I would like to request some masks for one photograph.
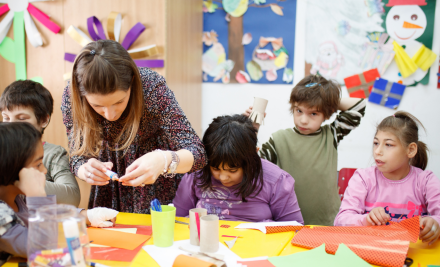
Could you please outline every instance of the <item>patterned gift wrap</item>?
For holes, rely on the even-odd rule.
[[[369,97],[369,102],[381,105],[385,107],[393,109],[397,109],[401,101],[403,94],[405,90],[406,86],[398,83],[393,82],[380,78],[378,78],[375,82],[371,93]]]
[[[344,79],[350,97],[364,98],[368,98],[372,89],[374,83],[376,79],[380,77],[379,71],[375,68],[356,75],[351,76]]]

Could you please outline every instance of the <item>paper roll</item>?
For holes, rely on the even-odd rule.
[[[268,101],[268,100],[261,98],[256,97],[254,98],[253,109],[249,117],[252,121],[253,122],[259,124],[263,124],[264,120],[264,115]]]
[[[199,218],[203,216],[207,215],[207,210],[202,208],[194,208],[189,211],[190,225],[190,243],[191,245],[200,246],[200,243],[198,233],[196,220],[195,215],[195,213],[198,213],[199,217]]]
[[[108,18],[107,25],[108,36],[110,40],[113,40],[119,42],[119,38],[122,24],[122,17],[120,13],[115,12],[111,12]]]
[[[155,45],[151,45],[149,46],[148,46],[136,49],[129,50],[127,51],[131,57],[131,58],[135,59],[142,58],[150,57],[156,55],[160,54],[159,53],[158,47]]]
[[[219,247],[219,219],[217,215],[207,215],[201,217],[200,228],[201,226],[200,233],[200,252],[207,252],[214,253],[218,251]]]

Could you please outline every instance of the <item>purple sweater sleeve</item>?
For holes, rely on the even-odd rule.
[[[173,203],[176,208],[176,216],[180,217],[184,217],[189,215],[189,210],[195,208],[197,204],[198,200],[195,191],[196,186],[195,183],[196,177],[195,179],[194,174],[185,174],[182,179],[179,186],[174,199]]]
[[[27,257],[27,246],[28,232],[28,228],[19,224],[16,224],[5,232],[0,238],[0,250],[16,256]],[[33,214],[37,208],[46,205],[56,205],[56,197],[53,195],[45,197],[27,197],[26,200],[27,206],[29,210],[29,214],[26,216],[21,216],[22,218],[27,220],[30,214]],[[22,209],[22,207],[19,208]]]
[[[434,218],[440,225],[440,180],[432,173],[431,173],[426,180],[426,185],[424,189],[424,193],[427,205],[428,213],[429,211],[430,217]]]
[[[295,181],[287,172],[283,172],[280,178],[274,186],[271,197],[270,204],[271,209],[274,221],[296,221],[303,224],[304,222],[298,203],[294,188]]]
[[[359,171],[356,171],[350,180],[347,188],[344,194],[344,197],[338,214],[335,219],[334,226],[359,226],[366,225],[366,222],[365,222],[367,214],[364,214],[365,208],[365,200],[368,192],[367,185],[361,175]]]

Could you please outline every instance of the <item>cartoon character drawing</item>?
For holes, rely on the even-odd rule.
[[[233,205],[241,204],[243,201],[227,201],[233,193],[227,187],[223,186],[213,186],[211,190],[206,190],[202,192],[202,200],[197,204],[197,208],[203,208],[207,209],[207,214],[213,214],[217,215],[221,219],[225,219],[225,215],[229,215],[229,209],[233,207]],[[225,206],[225,204],[227,208],[221,208]]]
[[[328,79],[332,78],[336,78],[337,75],[340,69],[344,64],[344,60],[343,55],[339,53],[336,44],[332,41],[326,41],[319,46],[318,50],[319,54],[316,63],[311,67],[310,73],[315,74],[319,73],[319,74]]]

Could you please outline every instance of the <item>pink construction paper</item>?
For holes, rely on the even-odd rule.
[[[55,23],[51,21],[48,15],[38,9],[30,3],[29,2],[27,10],[29,11],[30,15],[31,14],[47,28],[56,34],[60,32],[61,28]]]

